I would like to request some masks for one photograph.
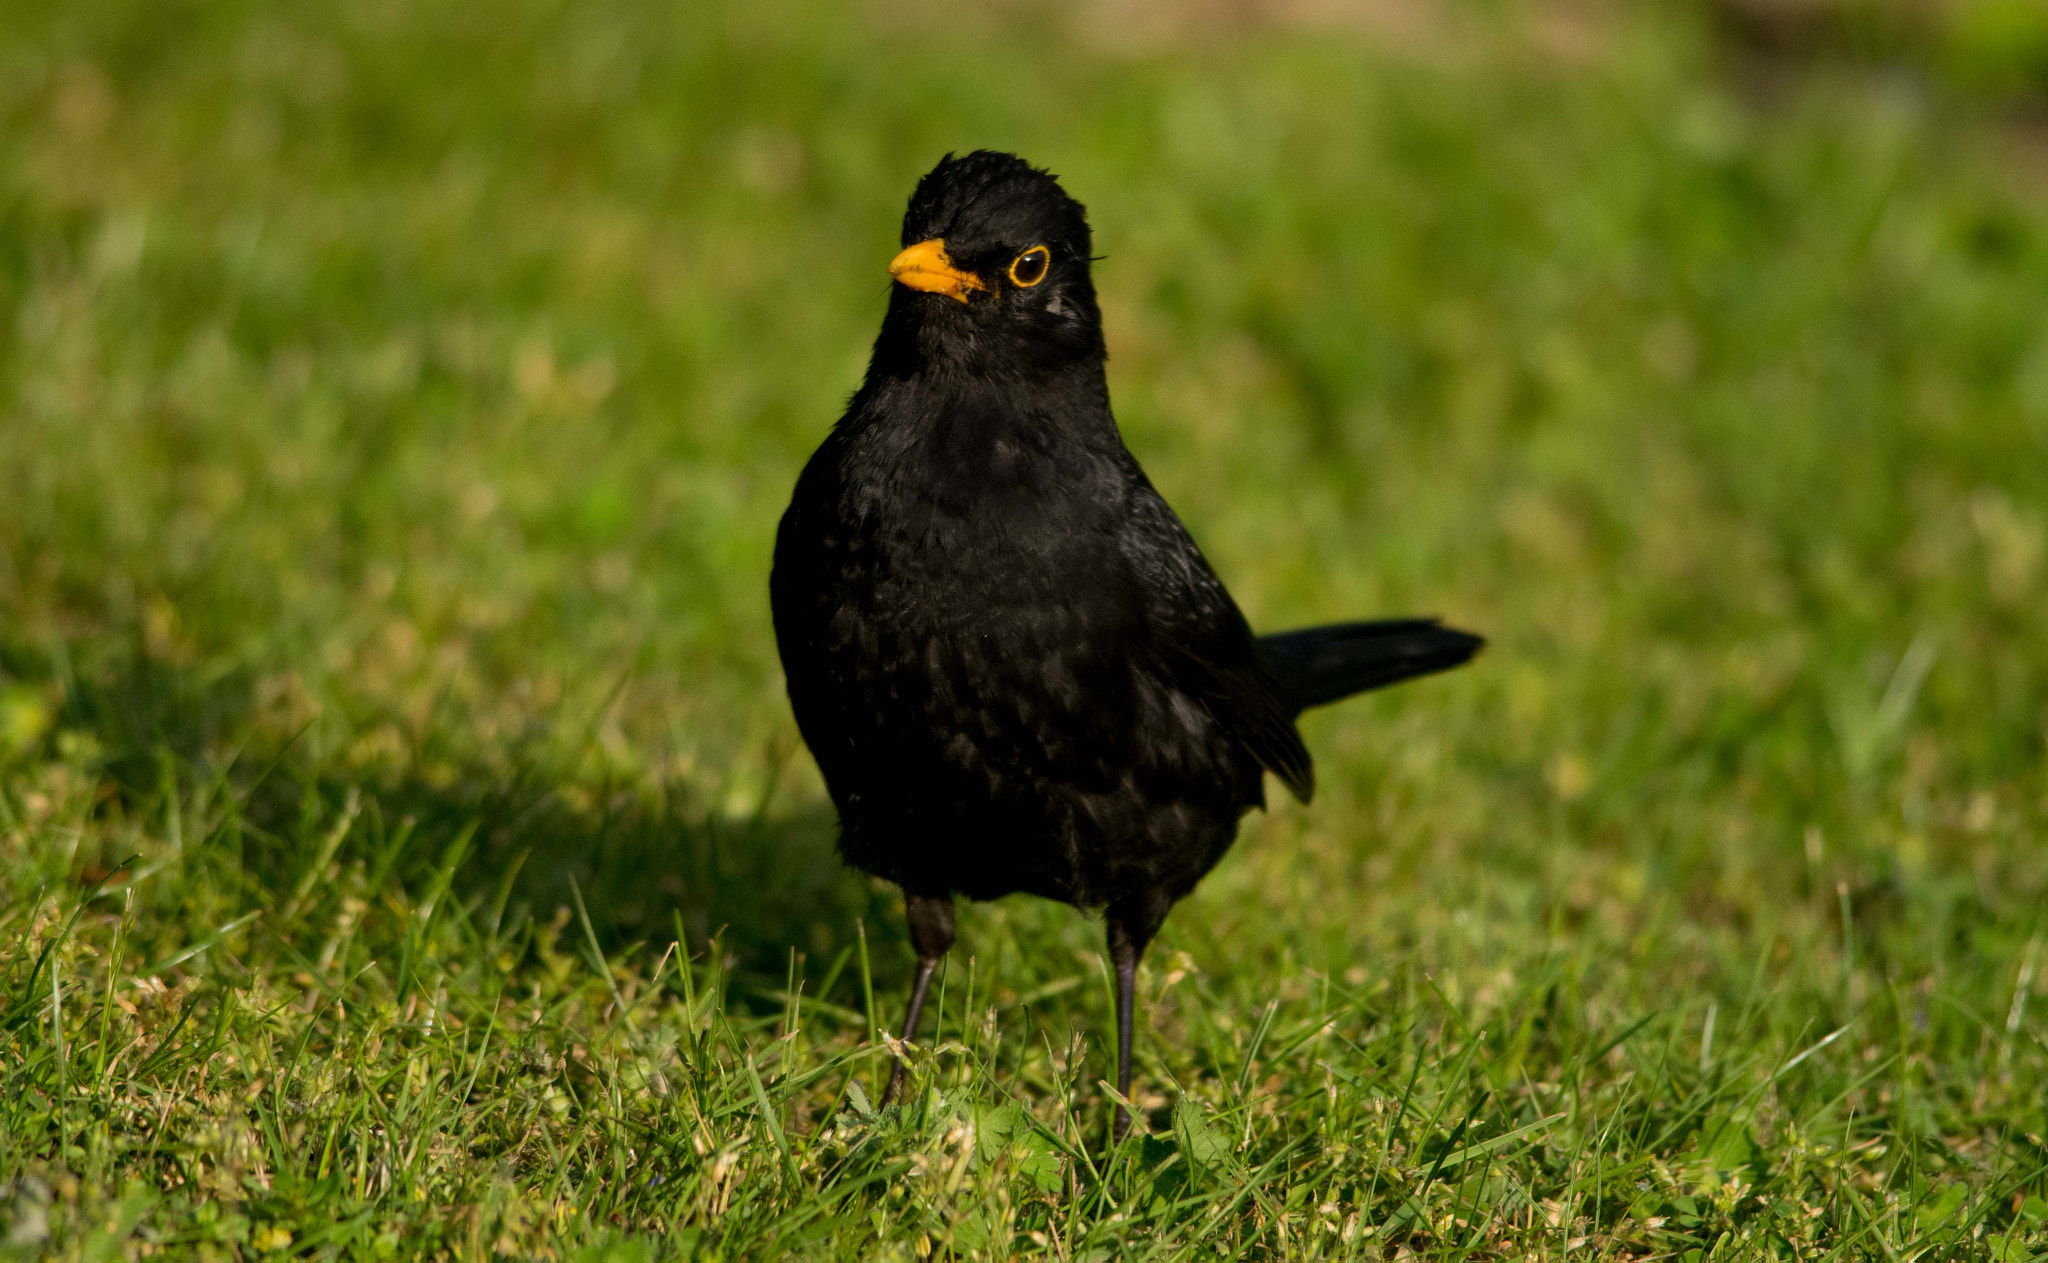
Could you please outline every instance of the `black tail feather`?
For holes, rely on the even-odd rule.
[[[1261,636],[1258,643],[1297,713],[1406,679],[1457,667],[1473,657],[1486,643],[1481,636],[1442,626],[1435,618],[1339,623]]]

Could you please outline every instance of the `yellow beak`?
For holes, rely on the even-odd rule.
[[[985,285],[976,277],[953,267],[945,251],[943,239],[935,238],[919,242],[901,251],[889,265],[889,273],[896,282],[914,290],[944,294],[963,303],[968,302],[967,291],[985,289]]]

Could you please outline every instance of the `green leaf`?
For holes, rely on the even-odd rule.
[[[1754,1141],[1746,1115],[1717,1114],[1710,1117],[1694,1137],[1695,1151],[1694,1168],[1703,1187],[1716,1187],[1728,1177],[1749,1171],[1759,1163],[1761,1151]]]
[[[977,1212],[970,1212],[962,1216],[951,1224],[949,1232],[952,1244],[958,1248],[977,1251],[986,1249],[992,1233],[985,1217]]]
[[[1192,1171],[1206,1178],[1214,1178],[1234,1167],[1234,1158],[1228,1142],[1211,1124],[1201,1106],[1184,1094],[1176,1103],[1172,1112],[1172,1128],[1180,1152]]]
[[[1019,1138],[1020,1133],[1028,1130],[1021,1106],[1014,1101],[997,1106],[984,1106],[977,1109],[975,1119],[977,1157],[984,1163],[995,1161],[1006,1153]]]
[[[1959,1217],[1959,1209],[1968,1197],[1968,1188],[1963,1182],[1954,1182],[1933,1190],[1919,1201],[1913,1212],[1914,1229],[1916,1234],[1930,1233],[1952,1225]]]
[[[873,1120],[878,1114],[858,1079],[848,1081],[846,1093],[848,1106],[863,1120]]]
[[[1060,1156],[1039,1138],[1034,1136],[1026,1140],[1023,1146],[1024,1154],[1017,1168],[1024,1177],[1041,1191],[1050,1194],[1058,1193],[1062,1187],[1064,1170]]]

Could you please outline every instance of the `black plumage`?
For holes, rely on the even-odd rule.
[[[920,181],[906,212],[889,302],[863,386],[801,475],[777,536],[770,595],[793,712],[837,805],[846,860],[903,888],[919,965],[904,1033],[913,1035],[932,970],[953,939],[952,896],[989,899],[1021,891],[1104,912],[1119,983],[1119,1087],[1128,1094],[1132,987],[1138,958],[1168,913],[1229,848],[1243,812],[1264,804],[1263,773],[1270,770],[1303,802],[1313,793],[1312,763],[1293,722],[1302,709],[1465,661],[1483,642],[1428,619],[1339,624],[1256,638],[1220,580],[1123,443],[1110,411],[1085,212],[1050,175],[1010,155],[983,151],[944,160]]]

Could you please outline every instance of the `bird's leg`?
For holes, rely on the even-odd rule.
[[[919,958],[901,1038],[906,1041],[914,1038],[932,975],[954,939],[954,909],[950,896],[927,897],[906,892],[906,912],[912,943]],[[881,1098],[882,1107],[891,1104],[897,1095],[904,1077],[905,1060],[898,1056]]]
[[[1131,1064],[1134,1035],[1135,982],[1137,965],[1151,935],[1142,922],[1119,917],[1113,909],[1108,918],[1108,947],[1116,975],[1116,996],[1118,1044],[1117,1089],[1122,1098],[1129,1099],[1131,1086]],[[1128,1133],[1131,1121],[1127,1108],[1119,1103],[1112,1137],[1120,1143]]]

